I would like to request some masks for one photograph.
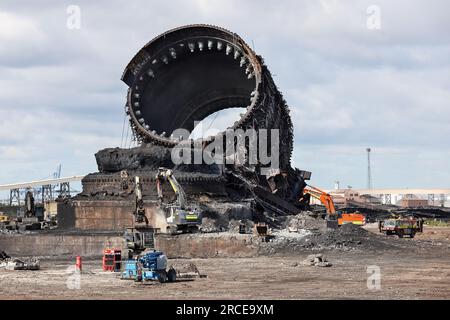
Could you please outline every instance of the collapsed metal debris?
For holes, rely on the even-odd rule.
[[[139,147],[129,149],[111,148],[99,151],[96,155],[99,172],[86,176],[83,180],[83,191],[80,197],[111,199],[130,196],[133,185],[133,177],[139,175],[143,184],[143,193],[145,199],[157,199],[157,192],[153,186],[158,167],[165,167],[171,169],[185,189],[189,199],[204,194],[214,197],[228,197],[229,201],[252,198],[251,208],[258,214],[270,214],[275,217],[301,212],[305,204],[298,201],[310,173],[292,167],[290,162],[293,146],[293,127],[288,107],[263,60],[236,34],[219,27],[208,25],[190,25],[168,31],[152,40],[137,53],[125,69],[122,79],[129,87],[127,97],[126,110],[135,139],[140,143]],[[279,130],[279,168],[270,175],[261,174],[262,168],[260,164],[241,163],[231,165],[223,164],[173,164],[170,151],[188,137],[177,136],[178,129],[192,131],[197,123],[214,112],[233,107],[242,107],[247,109],[230,129]],[[203,148],[226,132],[221,133],[202,141]],[[248,155],[249,143],[245,146]],[[187,140],[194,145],[196,141]]]
[[[137,138],[142,142],[171,147],[178,145],[179,137],[170,136],[174,130],[182,128],[192,132],[196,121],[200,121],[208,115],[220,110],[233,107],[243,107],[247,109],[231,129],[246,129],[250,127],[257,129],[280,129],[282,156],[281,165],[282,169],[290,169],[290,161],[293,145],[293,130],[288,108],[281,94],[277,89],[267,68],[260,57],[236,34],[222,28],[208,25],[191,25],[170,30],[152,40],[139,51],[125,69],[122,79],[129,87],[127,102],[127,112],[130,116],[130,123]]]

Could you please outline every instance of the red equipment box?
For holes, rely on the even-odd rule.
[[[113,249],[106,249],[104,250],[103,261],[103,271],[107,271],[120,272],[121,266],[121,250]]]

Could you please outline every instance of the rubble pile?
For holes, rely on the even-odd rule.
[[[213,232],[222,232],[224,231],[239,232],[239,228],[240,224],[245,224],[247,230],[250,232],[253,226],[252,217],[252,212],[248,204],[242,203],[227,203],[215,201],[206,204],[202,203],[203,217],[202,224],[200,228],[202,232],[210,233]]]
[[[294,254],[305,251],[314,251],[319,252],[335,250],[344,251],[354,251],[361,250],[365,251],[372,250],[380,250],[405,246],[404,242],[398,243],[393,239],[389,239],[372,233],[359,226],[352,224],[348,224],[341,226],[337,229],[327,229],[324,220],[320,218],[315,219],[306,215],[301,215],[294,217],[290,217],[285,229],[272,231],[274,238],[269,242],[265,243],[261,243],[259,250],[260,255],[275,255]]]
[[[334,230],[328,230],[325,232],[317,232],[312,234],[306,238],[303,247],[314,250],[330,250],[337,249],[345,251],[351,251],[360,249],[362,250],[379,249],[383,249],[389,246],[385,240],[376,235],[371,233],[360,227],[352,224],[346,224]]]
[[[0,251],[0,269],[11,270],[39,270],[40,268],[40,264],[39,260],[32,258],[33,259],[23,260],[19,259],[10,257],[6,252],[2,251]]]
[[[180,278],[186,279],[201,278],[205,278],[208,276],[205,274],[200,272],[196,264],[193,263],[188,261],[177,261],[175,265],[171,266],[172,269],[172,267],[176,270],[177,274],[177,279],[182,279]]]
[[[287,218],[284,227],[289,230],[293,231],[302,229],[305,230],[324,232],[326,231],[326,225],[323,219],[317,218],[312,217],[312,212],[307,211],[303,211],[301,214],[289,216]]]
[[[243,228],[240,226],[243,226],[244,233],[251,233],[253,229],[254,225],[254,222],[250,220],[246,219],[242,220],[234,220],[234,219],[230,221],[228,226],[228,230],[232,232],[240,232],[241,229],[239,228]]]
[[[326,267],[331,267],[332,265],[332,263],[328,261],[328,259],[322,254],[311,254],[313,255],[308,255],[307,258],[302,261],[301,265],[306,266]]]
[[[0,228],[0,234],[7,235],[24,234],[29,234],[33,233],[33,231],[27,230],[23,230],[19,228],[14,228],[10,229],[4,228]],[[35,229],[34,232],[36,232]]]

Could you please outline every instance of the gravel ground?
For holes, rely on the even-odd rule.
[[[73,273],[67,270],[74,262],[44,262],[41,271],[30,272],[0,270],[1,295],[2,299],[160,299],[435,299],[450,299],[450,258],[435,252],[417,255],[384,253],[377,255],[346,253],[325,255],[334,266],[326,268],[300,265],[307,255],[299,255],[295,257],[273,257],[213,259],[190,259],[209,277],[190,281],[178,281],[174,283],[161,284],[157,282],[142,284],[118,279],[116,274],[101,271],[100,261],[90,261],[84,264],[84,270],[81,276],[80,289],[73,285]],[[381,273],[380,290],[369,290],[367,284],[369,275],[368,266],[379,266]],[[171,262],[176,265],[176,260]]]
[[[117,274],[101,271],[101,259],[84,261],[79,290],[74,284],[73,259],[61,260],[43,260],[41,271],[14,271],[0,270],[0,294],[2,299],[256,299],[450,299],[450,242],[447,237],[450,233],[450,228],[426,228],[425,233],[418,239],[397,239],[372,233],[373,229],[368,225],[367,230],[360,229],[357,234],[340,231],[341,237],[368,238],[371,244],[376,238],[378,245],[366,251],[363,245],[357,245],[355,250],[327,247],[321,250],[292,246],[296,249],[280,255],[248,258],[174,259],[170,261],[175,267],[192,263],[196,264],[201,273],[207,274],[207,278],[163,284],[156,282],[141,284],[130,281],[120,280]],[[332,263],[331,267],[323,268],[301,264],[312,251],[322,253]],[[380,270],[380,288],[368,287],[368,280],[374,270]],[[298,239],[285,237],[286,241],[305,241],[311,234]]]

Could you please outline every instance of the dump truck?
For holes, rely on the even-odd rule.
[[[414,238],[415,234],[419,232],[423,232],[423,219],[409,218],[393,218],[379,221],[379,231],[387,235],[396,235],[401,238],[406,235],[410,237],[410,238]]]

